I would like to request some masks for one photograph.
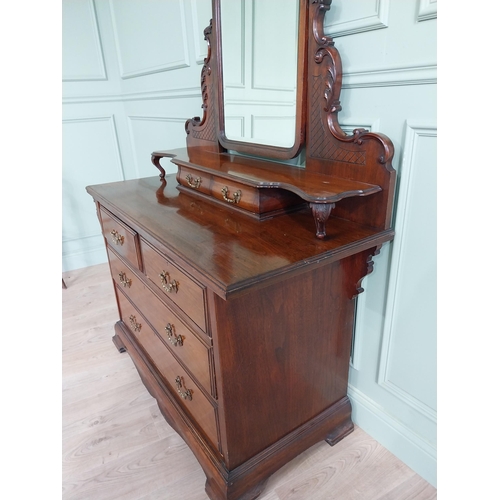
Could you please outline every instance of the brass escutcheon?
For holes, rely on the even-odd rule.
[[[171,342],[173,346],[183,346],[183,337],[180,335],[176,335],[175,332],[175,328],[173,324],[168,323],[165,327],[166,332],[170,342]]]
[[[195,189],[199,188],[202,182],[202,181],[201,177],[192,178],[194,177],[190,174],[189,173],[186,177],[186,179],[188,183],[189,186]]]
[[[136,321],[136,317],[134,315],[130,315],[129,319],[131,327],[133,328],[134,332],[140,332],[141,328],[142,328],[142,324],[141,324]]]
[[[113,241],[116,245],[123,245],[124,241],[124,236],[119,234],[116,230],[112,230],[110,233],[112,237]]]
[[[119,280],[123,287],[131,287],[131,279],[127,279],[126,274],[125,272],[120,272],[119,275]]]
[[[228,186],[224,186],[221,191],[223,196],[224,200],[229,203],[238,204],[240,200],[242,195],[241,190],[236,190],[232,199],[228,197],[228,194],[229,190]]]
[[[163,288],[169,293],[175,292],[176,293],[178,292],[178,288],[179,284],[176,280],[172,280],[171,282],[170,278],[169,273],[165,271],[162,271],[159,275],[161,282]]]
[[[177,390],[180,395],[183,399],[191,401],[192,399],[192,394],[191,390],[187,389],[184,391],[182,390],[183,384],[183,379],[179,376],[177,376],[175,380],[176,386],[177,386]]]

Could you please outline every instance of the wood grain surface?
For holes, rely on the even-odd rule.
[[[110,272],[107,264],[64,273],[63,277],[68,289],[62,290],[63,357],[62,490],[62,500],[207,500],[204,491],[205,475],[188,447],[163,419],[155,401],[146,390],[129,356],[118,353],[111,340],[114,324],[118,318]],[[287,464],[271,477],[260,499],[265,500],[432,500],[437,498],[435,489],[358,427],[333,448],[325,442],[317,444]]]

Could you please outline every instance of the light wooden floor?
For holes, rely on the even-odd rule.
[[[143,386],[132,362],[127,354],[119,354],[112,342],[113,326],[118,317],[107,263],[63,274],[68,289],[62,290],[63,332],[63,405],[62,454],[63,500],[206,500],[203,472],[189,449],[161,417],[155,401]],[[324,442],[314,446],[285,466],[270,478],[260,500],[431,500],[437,498],[435,489],[360,429],[356,430],[333,448]]]

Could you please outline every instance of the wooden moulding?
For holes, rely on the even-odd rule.
[[[234,211],[211,209],[214,204],[186,196],[177,189],[174,175],[170,174],[165,180],[161,181],[156,177],[112,183],[86,188],[96,201],[102,204],[143,237],[169,259],[175,262],[193,277],[223,298],[227,298],[246,293],[249,289],[282,280],[291,273],[300,275],[312,266],[318,266],[345,258],[356,253],[392,240],[395,234],[392,229],[380,230],[356,224],[346,219],[337,219],[334,212],[330,222],[330,237],[322,241],[310,237],[313,223],[307,211],[298,211],[288,216],[259,221]],[[196,331],[196,324],[174,305],[170,304],[176,313]],[[218,245],[223,240],[231,245]],[[219,265],[219,262],[228,263],[232,266]],[[247,263],[250,256],[252,267]]]
[[[157,401],[162,414],[170,426],[181,436],[197,458],[207,478],[205,490],[211,500],[248,500],[256,498],[264,488],[269,477],[292,459],[318,442],[325,440],[332,445],[353,431],[353,425],[351,419],[351,405],[347,396],[338,401],[321,413],[235,469],[229,470],[225,467],[222,455],[209,446],[164,383],[162,379],[134,339],[126,326],[120,321],[115,324],[114,344],[123,346],[131,357],[147,390]]]

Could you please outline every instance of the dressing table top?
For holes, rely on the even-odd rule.
[[[334,217],[330,221],[330,237],[324,241],[311,237],[311,219],[308,209],[263,221],[255,220],[249,217],[202,200],[195,199],[177,190],[175,176],[166,176],[166,182],[154,177],[111,183],[88,187],[88,192],[97,200],[111,209],[138,232],[145,231],[167,255],[172,255],[186,263],[192,272],[223,298],[246,289],[258,282],[277,280],[286,273],[294,272],[299,273],[303,269],[337,260],[391,240],[394,235],[393,229],[379,230]]]

